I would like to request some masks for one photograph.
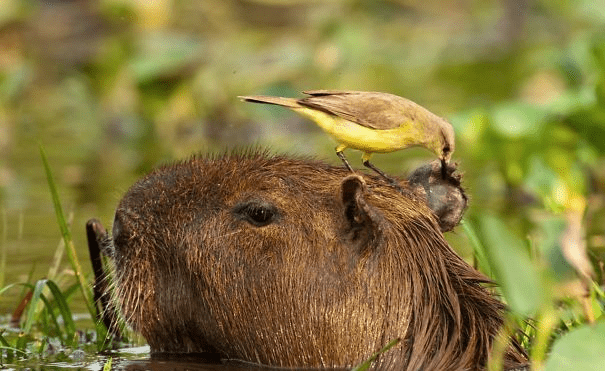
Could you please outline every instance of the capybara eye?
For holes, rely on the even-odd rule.
[[[261,227],[270,224],[276,220],[278,214],[278,210],[274,205],[261,201],[249,201],[238,204],[234,207],[233,212],[238,218],[243,219],[255,226]]]

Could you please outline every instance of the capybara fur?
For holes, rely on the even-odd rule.
[[[217,354],[221,359],[236,359],[271,366],[316,368],[356,366],[393,339],[401,339],[400,343],[379,357],[372,367],[383,370],[484,370],[494,339],[503,324],[504,305],[491,293],[489,280],[462,260],[445,241],[436,217],[422,196],[401,180],[402,193],[378,177],[354,173],[313,160],[275,156],[255,150],[208,157],[196,157],[157,169],[134,184],[117,206],[111,239],[104,248],[113,255],[113,302],[129,325],[149,342],[152,354],[193,353]],[[505,369],[526,364],[526,357],[517,345],[510,345],[505,355]]]

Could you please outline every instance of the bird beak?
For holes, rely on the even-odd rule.
[[[449,163],[449,159],[441,158],[441,170],[442,178],[445,179],[446,179],[447,175],[447,167]]]
[[[446,179],[448,171],[448,167],[451,159],[452,152],[448,152],[444,154],[443,154],[440,159],[441,163],[442,177],[444,179]]]

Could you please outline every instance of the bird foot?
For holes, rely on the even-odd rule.
[[[405,191],[404,190],[395,179],[391,177],[378,168],[374,165],[368,161],[367,160],[363,162],[363,165],[372,170],[378,174],[397,190],[399,192],[404,195],[408,195],[410,193]]]

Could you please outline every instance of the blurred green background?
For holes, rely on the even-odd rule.
[[[457,132],[457,150],[453,157],[459,164],[471,202],[466,219],[478,229],[481,241],[503,242],[488,235],[495,229],[522,241],[530,256],[540,256],[557,278],[557,287],[573,290],[575,281],[571,261],[575,254],[591,260],[597,282],[602,283],[605,242],[605,2],[590,0],[456,0],[434,1],[402,0],[339,0],[317,1],[289,0],[91,0],[51,1],[1,0],[0,5],[0,244],[6,266],[0,270],[0,285],[45,276],[60,237],[38,148],[40,143],[47,151],[67,214],[72,214],[72,229],[81,260],[87,260],[84,225],[89,218],[98,217],[110,228],[114,209],[121,196],[136,179],[156,165],[197,154],[248,146],[267,146],[277,153],[312,155],[338,165],[333,142],[312,123],[285,109],[241,103],[236,96],[256,94],[295,96],[308,89],[345,89],[389,92],[409,98],[452,122]],[[374,156],[374,164],[391,173],[404,175],[435,156],[423,149]],[[454,246],[472,262],[472,245],[460,228],[447,236]],[[15,307],[16,295],[0,295],[0,316],[9,313]],[[348,157],[353,166],[360,167],[359,154],[349,150]],[[566,248],[569,233],[580,242]]]

